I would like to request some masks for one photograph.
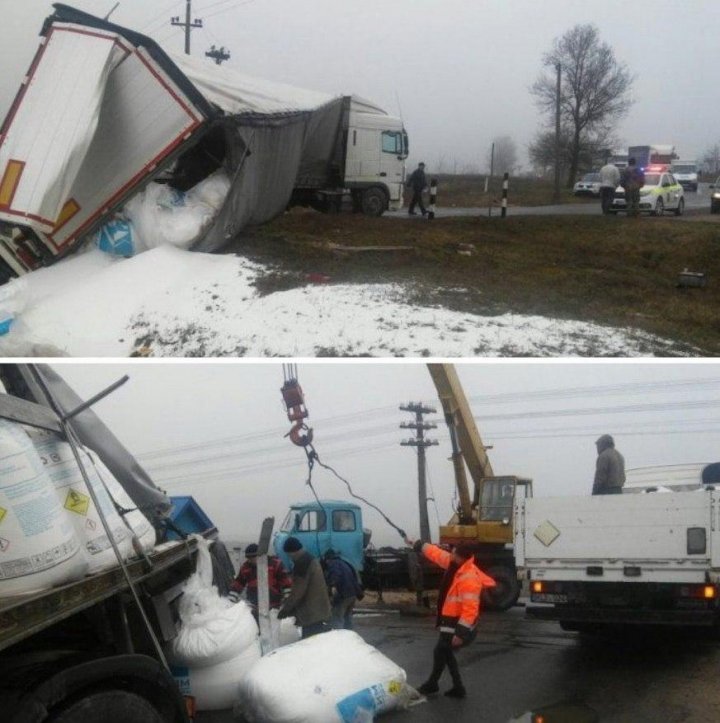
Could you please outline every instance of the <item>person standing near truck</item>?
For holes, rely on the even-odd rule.
[[[407,181],[407,186],[412,189],[413,193],[408,210],[408,215],[416,215],[415,210],[416,205],[418,205],[423,216],[425,216],[427,212],[424,206],[422,198],[422,193],[427,185],[427,180],[425,172],[425,164],[421,161],[410,176]]]
[[[358,579],[358,575],[354,568],[337,553],[333,550],[328,550],[324,557],[326,582],[331,592],[331,624],[334,629],[345,629],[352,630],[352,616],[355,603],[363,597],[363,590]]]
[[[625,468],[624,457],[616,450],[613,437],[608,434],[603,434],[596,442],[597,454],[596,469],[592,491],[592,495],[621,494],[625,479]]]
[[[629,158],[628,165],[624,170],[621,178],[620,185],[624,188],[626,200],[626,207],[628,216],[637,216],[639,213],[640,189],[645,185],[645,178],[644,173],[641,168],[637,167],[635,158]]]
[[[319,561],[308,553],[297,538],[290,536],[284,541],[283,548],[293,561],[292,576],[292,589],[278,613],[278,619],[295,616],[297,624],[301,627],[303,639],[329,630],[328,622],[331,615],[331,607],[323,572]]]
[[[606,215],[610,213],[615,191],[620,182],[620,173],[617,167],[608,161],[599,171],[600,179],[600,193],[602,213]]]
[[[480,612],[480,601],[483,587],[495,587],[495,581],[479,569],[474,562],[474,553],[471,546],[462,544],[456,546],[450,553],[434,545],[420,541],[415,542],[405,539],[409,546],[446,571],[440,586],[437,607],[437,627],[439,631],[439,638],[433,652],[433,666],[430,676],[417,690],[425,696],[439,691],[438,683],[446,666],[449,670],[454,685],[443,694],[448,697],[466,698],[466,691],[461,678],[455,652],[475,640]]]
[[[236,603],[240,599],[240,595],[245,591],[247,601],[251,606],[254,617],[258,620],[258,577],[256,560],[258,555],[258,545],[253,543],[246,547],[245,552],[246,559],[230,587],[229,598]],[[283,599],[289,592],[293,582],[279,558],[272,556],[268,556],[268,580],[270,608],[279,609]]]

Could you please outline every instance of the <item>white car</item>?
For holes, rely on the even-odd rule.
[[[589,196],[600,197],[600,187],[601,189],[600,175],[597,173],[588,173],[579,181],[574,185],[573,192],[575,196]]]
[[[653,215],[660,216],[666,211],[672,210],[678,217],[683,214],[685,205],[683,188],[670,172],[648,170],[645,174],[645,183],[640,192],[639,211],[648,212]],[[620,185],[616,190],[612,205],[611,212],[616,213],[620,211],[626,211],[627,207],[624,190]]]

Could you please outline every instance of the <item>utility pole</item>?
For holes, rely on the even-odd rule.
[[[436,409],[419,403],[409,403],[398,408],[402,410],[415,414],[415,422],[404,422],[399,425],[401,429],[413,429],[417,432],[415,438],[401,441],[401,446],[416,447],[417,451],[418,471],[418,492],[420,523],[420,539],[427,541],[431,540],[427,506],[426,467],[425,449],[429,446],[438,445],[438,441],[425,438],[424,434],[426,430],[435,429],[437,425],[431,422],[424,422],[423,415],[436,413]]]
[[[210,50],[205,52],[205,56],[213,59],[217,65],[220,65],[223,61],[227,60],[231,57],[230,52],[225,50],[224,46],[220,47],[218,50],[213,43]]]
[[[559,61],[555,66],[557,75],[556,84],[556,113],[555,144],[555,167],[554,190],[554,202],[560,203],[560,181],[561,131],[561,93],[562,67]]]
[[[191,30],[203,27],[202,23],[202,19],[196,19],[191,22],[191,4],[192,0],[186,0],[186,8],[185,21],[181,22],[179,16],[176,16],[171,19],[171,25],[184,27],[185,37],[185,54],[190,55],[190,40]]]

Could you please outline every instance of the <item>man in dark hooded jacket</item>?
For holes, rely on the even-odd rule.
[[[407,186],[412,189],[413,193],[408,210],[409,215],[416,215],[415,210],[416,205],[418,205],[423,216],[427,213],[422,200],[422,193],[427,185],[427,180],[425,172],[425,165],[422,161],[410,176],[407,181]]]
[[[615,448],[613,437],[608,434],[603,434],[596,442],[598,455],[596,463],[596,469],[592,491],[592,495],[621,494],[625,479],[625,471],[624,458]]]
[[[324,556],[325,570],[325,576],[328,587],[331,591],[331,603],[332,607],[331,622],[332,627],[336,629],[352,629],[352,616],[354,607],[358,597],[362,595],[362,589],[355,569],[337,553],[330,549]]]

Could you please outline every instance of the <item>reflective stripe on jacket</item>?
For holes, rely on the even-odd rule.
[[[480,600],[483,587],[494,587],[496,584],[494,580],[480,570],[471,558],[457,568],[449,585],[440,610],[440,632],[451,632],[462,638],[467,638],[472,634],[477,624],[480,612]],[[448,570],[452,563],[452,555],[438,547],[428,543],[422,545],[422,554],[443,569]]]

